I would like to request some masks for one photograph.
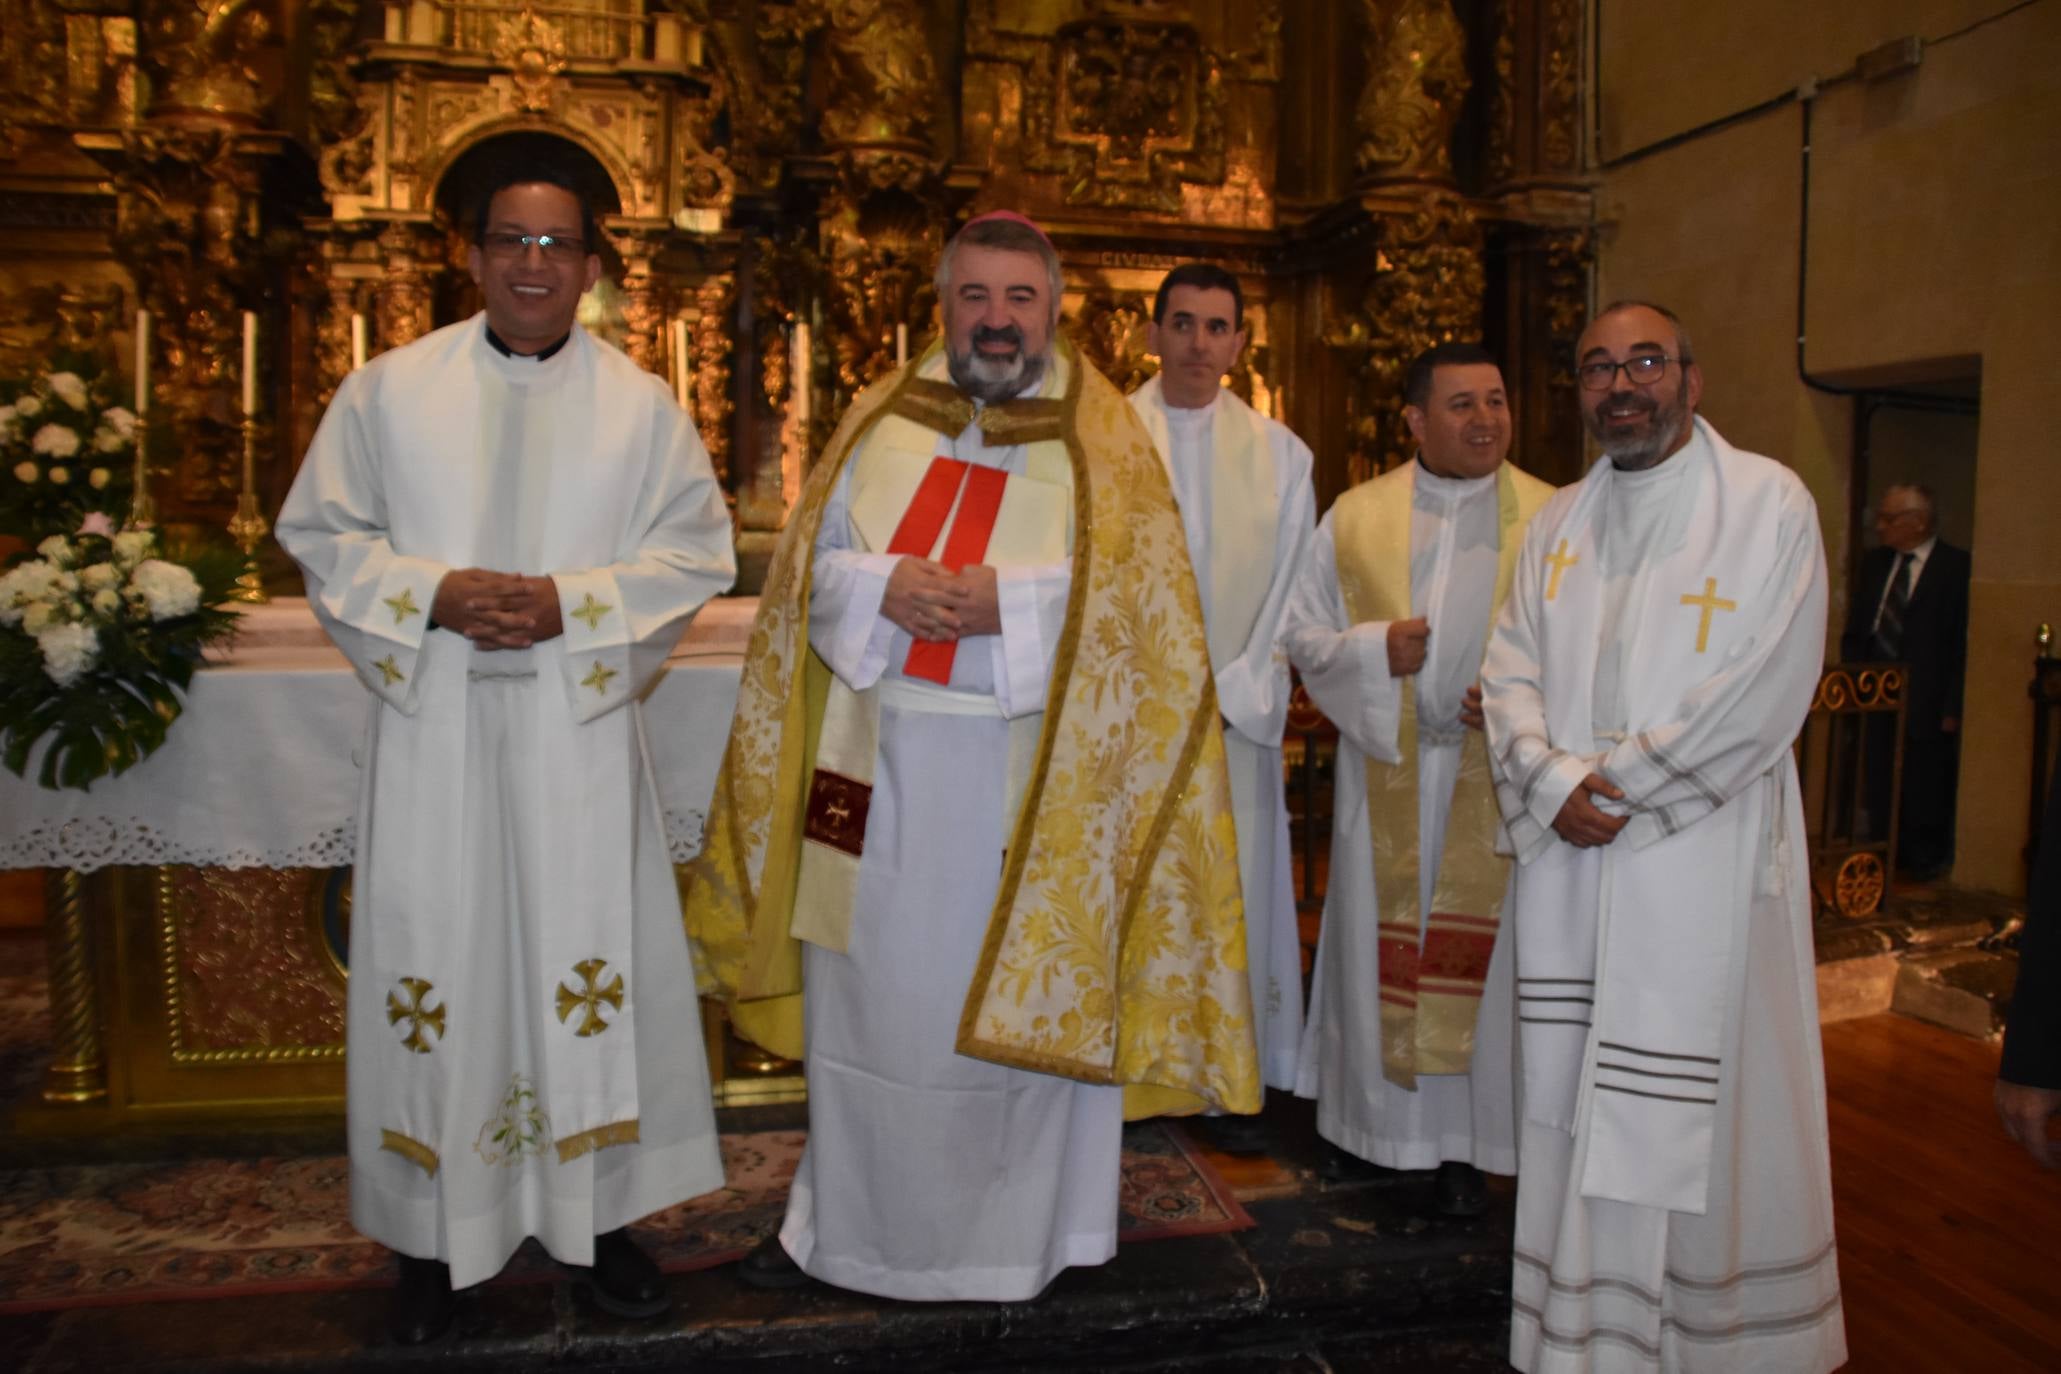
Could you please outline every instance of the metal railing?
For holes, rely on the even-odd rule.
[[[1831,666],[1823,672],[1795,750],[1802,783],[1813,892],[1817,910],[1857,920],[1879,910],[1895,866],[1903,753],[1906,671],[1901,663],[1850,663]]]

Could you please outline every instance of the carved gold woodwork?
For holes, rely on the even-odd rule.
[[[1466,66],[1466,35],[1447,0],[1361,0],[1372,61],[1354,118],[1359,139],[1355,166],[1368,180],[1415,179],[1446,181],[1452,177],[1451,136],[1471,81]]]
[[[1401,414],[1403,379],[1409,363],[1421,351],[1443,341],[1479,339],[1485,282],[1481,228],[1468,204],[1449,192],[1431,192],[1412,200],[1378,205],[1373,266],[1358,288],[1356,304],[1326,323],[1324,342],[1347,356],[1353,381],[1348,397],[1348,470],[1352,481],[1362,480],[1407,458],[1414,448]]]
[[[384,268],[376,296],[377,329],[382,348],[398,348],[429,332],[432,325],[433,279],[444,270],[445,235],[425,219],[412,223],[395,221],[380,236],[378,242]]]
[[[1499,0],[1493,17],[1497,36],[1493,50],[1494,91],[1490,92],[1485,144],[1487,181],[1493,189],[1542,180],[1567,184],[1580,173],[1582,116],[1579,75],[1583,49],[1582,7],[1578,0]]]
[[[155,94],[148,111],[153,119],[195,119],[210,125],[229,123],[256,127],[265,103],[258,71],[262,50],[274,36],[271,18],[256,0],[143,0],[139,7],[143,27],[142,58],[154,77]]]
[[[719,481],[728,488],[731,480],[731,424],[734,408],[731,393],[731,330],[735,288],[734,276],[720,272],[703,281],[695,292],[690,317],[690,362],[693,391],[693,415]]]
[[[300,869],[223,869],[180,866],[157,870],[157,909],[162,977],[173,1063],[184,1065],[341,1060],[344,1051],[345,983],[308,914],[309,888],[328,879],[323,871]]]
[[[1070,321],[1068,335],[1087,359],[1122,392],[1130,393],[1156,373],[1159,366],[1149,351],[1148,332],[1151,323],[1152,295],[1141,291],[1120,292],[1098,288],[1087,290]]]
[[[109,134],[79,135],[78,144],[108,166],[118,199],[112,249],[136,282],[140,299],[154,317],[153,403],[157,416],[180,435],[169,465],[170,497],[188,509],[219,505],[236,491],[241,449],[238,405],[241,311],[263,308],[265,256],[262,192],[264,165],[279,152],[277,139],[216,128],[152,125]]]
[[[915,0],[827,0],[821,53],[828,90],[820,128],[826,143],[835,146],[900,144],[928,147],[939,91],[922,8]]]

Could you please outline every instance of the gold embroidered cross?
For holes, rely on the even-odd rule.
[[[605,695],[609,681],[618,674],[597,659],[589,673],[579,685],[593,688],[599,694]]]
[[[394,623],[399,626],[408,616],[420,614],[420,608],[413,602],[411,589],[404,587],[397,596],[384,598],[384,603],[394,612]]]
[[[372,664],[382,675],[385,684],[390,686],[405,680],[405,676],[397,664],[393,655],[389,654],[383,659]]]
[[[558,1017],[564,1024],[575,1010],[583,1010],[583,1022],[574,1030],[577,1036],[586,1037],[601,1033],[611,1024],[601,1016],[600,1006],[604,1003],[619,1011],[624,999],[624,983],[619,973],[605,986],[599,982],[600,973],[606,968],[606,960],[590,958],[577,963],[572,970],[582,979],[582,989],[576,992],[564,983],[558,985],[556,1004]]]
[[[1700,596],[1695,594],[1683,594],[1680,599],[1682,605],[1700,607],[1700,620],[1695,651],[1700,654],[1705,652],[1714,611],[1737,611],[1736,601],[1716,597],[1715,592],[1716,583],[1714,577],[1707,577],[1704,590]]]
[[[425,1026],[434,1030],[440,1040],[445,1034],[447,1009],[442,1003],[432,1007],[425,1005],[426,997],[433,989],[433,984],[420,978],[404,977],[399,980],[401,990],[407,993],[408,999],[405,1003],[398,992],[390,990],[387,1005],[387,1013],[390,1025],[406,1020],[411,1027],[402,1040],[403,1046],[416,1053],[427,1054],[433,1049],[423,1031]]]
[[[851,809],[841,800],[833,800],[826,806],[826,814],[834,822],[841,825],[849,821],[851,817]]]
[[[611,605],[597,601],[590,591],[584,595],[583,603],[571,612],[574,617],[585,622],[590,632],[596,630],[601,619],[614,609]]]
[[[1562,574],[1569,568],[1581,562],[1578,555],[1569,556],[1567,540],[1563,538],[1554,552],[1546,556],[1545,562],[1552,566],[1545,599],[1550,602],[1556,598]]]

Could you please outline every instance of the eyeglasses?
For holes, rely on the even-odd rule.
[[[481,244],[484,255],[500,260],[513,260],[526,257],[531,245],[537,247],[547,260],[557,263],[573,263],[584,259],[589,251],[586,241],[580,237],[545,234],[540,235],[502,231],[483,234]]]
[[[1621,369],[1632,383],[1645,386],[1659,380],[1664,374],[1668,363],[1688,361],[1662,354],[1640,354],[1621,363],[1600,361],[1583,364],[1577,370],[1582,387],[1587,390],[1597,392],[1607,391],[1614,386],[1617,372]]]

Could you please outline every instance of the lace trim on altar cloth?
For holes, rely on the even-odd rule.
[[[153,867],[175,865],[226,868],[335,868],[352,863],[357,839],[354,820],[284,843],[265,845],[223,845],[197,842],[172,835],[152,823],[135,818],[92,814],[62,821],[38,822],[13,835],[0,835],[0,869],[63,868],[89,873],[111,866]],[[690,862],[702,848],[705,813],[700,810],[668,810],[663,815],[669,857],[676,865]]]

